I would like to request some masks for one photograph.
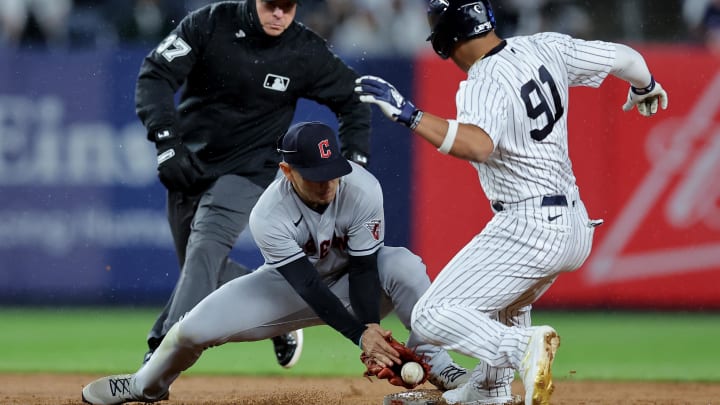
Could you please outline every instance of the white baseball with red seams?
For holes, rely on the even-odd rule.
[[[415,362],[407,362],[402,366],[401,371],[401,377],[404,382],[408,384],[417,384],[422,380],[424,376],[424,372],[423,368],[419,363]]]

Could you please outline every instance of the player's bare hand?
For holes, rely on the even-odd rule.
[[[384,329],[378,324],[367,324],[368,327],[363,334],[361,339],[363,352],[374,359],[378,363],[388,366],[392,366],[394,364],[400,364],[401,360],[397,351],[388,343],[387,338],[391,336],[392,332]]]
[[[636,105],[639,113],[644,116],[649,117],[657,113],[659,105],[664,110],[666,110],[668,105],[668,97],[667,93],[658,82],[656,82],[653,78],[649,86],[645,88],[636,88],[631,86],[628,93],[628,97],[626,102],[623,106],[623,111],[629,111]]]

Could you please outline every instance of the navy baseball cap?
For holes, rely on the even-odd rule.
[[[278,152],[282,153],[284,161],[292,166],[306,180],[317,182],[329,181],[347,175],[352,171],[352,167],[341,154],[338,140],[333,130],[323,123],[314,121],[297,123],[289,128],[287,132],[278,142]]]

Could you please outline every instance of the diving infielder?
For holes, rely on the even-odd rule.
[[[284,161],[279,164],[284,176],[274,181],[261,196],[250,215],[250,229],[265,259],[265,264],[252,273],[230,281],[204,299],[171,329],[148,362],[134,374],[103,377],[84,387],[82,394],[84,402],[106,405],[137,401],[154,402],[166,398],[172,382],[196,361],[205,349],[229,342],[256,341],[301,328],[327,324],[358,345],[378,362],[388,365],[399,361],[398,354],[384,339],[391,334],[379,325],[380,318],[393,310],[405,326],[409,328],[412,308],[431,283],[420,258],[404,248],[384,246],[385,227],[382,190],[376,178],[359,165],[347,161],[340,153],[338,142],[331,128],[318,122],[296,124],[290,128],[279,146]],[[430,369],[429,382],[444,390],[456,388],[468,380],[468,372],[453,362],[448,353],[436,346],[422,343],[412,331],[406,345],[429,357]],[[247,302],[253,302],[253,308],[240,308]]]
[[[147,335],[146,362],[172,326],[204,297],[228,280],[245,275],[252,271],[229,256],[238,238],[247,226],[250,211],[262,192],[276,178],[279,159],[275,142],[290,127],[300,98],[312,100],[330,109],[338,119],[338,135],[343,143],[343,155],[363,165],[369,164],[370,106],[361,103],[353,91],[353,82],[359,75],[331,50],[326,41],[295,19],[298,5],[296,0],[240,0],[236,1],[215,1],[189,13],[157,47],[148,53],[141,66],[135,90],[136,112],[147,130],[147,138],[157,146],[158,177],[167,190],[167,214],[180,272],[172,294]],[[276,359],[282,367],[292,367],[299,359],[302,349],[302,330],[273,338]]]
[[[425,340],[480,360],[468,384],[442,394],[447,403],[471,402],[499,404],[511,401],[511,383],[516,369],[524,381],[526,404],[547,404],[552,391],[551,366],[560,338],[551,326],[530,327],[530,306],[549,288],[559,274],[579,268],[589,255],[595,226],[602,221],[590,220],[579,194],[568,153],[567,119],[569,86],[599,87],[609,73],[631,83],[624,111],[637,107],[642,116],[650,116],[667,107],[667,94],[651,75],[642,56],[624,44],[580,40],[554,32],[500,39],[494,30],[496,24],[489,0],[431,0],[428,11],[431,33],[429,38],[436,53],[444,59],[449,58],[468,75],[460,84],[456,97],[457,119],[446,120],[418,109],[391,85],[378,77],[364,76],[355,81],[362,101],[378,105],[388,118],[403,123],[444,153],[469,161],[478,171],[480,182],[496,216],[444,268],[414,308],[411,328]]]

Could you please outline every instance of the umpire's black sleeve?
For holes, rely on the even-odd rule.
[[[303,299],[324,322],[338,331],[357,345],[364,331],[367,327],[347,311],[340,300],[321,279],[317,271],[307,258],[304,256],[288,264],[280,267],[279,271]]]
[[[190,14],[183,19],[176,29],[145,57],[140,68],[135,90],[135,101],[136,113],[148,131],[148,138],[156,131],[163,129],[175,128],[177,119],[174,95],[184,82],[194,65],[206,39],[200,27],[206,26],[208,17],[207,10],[201,12],[195,12]]]
[[[377,252],[370,255],[362,256],[350,256],[348,265],[349,275],[349,291],[350,301],[354,312],[361,322],[365,324],[372,323],[379,323],[380,319],[380,293],[381,289],[378,272],[377,259]]]
[[[326,47],[318,47],[312,51],[317,55],[308,55],[315,67],[310,70],[316,73],[312,81],[313,87],[303,96],[328,107],[336,114],[339,124],[338,132],[343,156],[348,151],[358,151],[369,157],[370,153],[370,139],[371,109],[369,104],[363,103],[359,100],[359,96],[354,92],[355,82],[359,75]]]

